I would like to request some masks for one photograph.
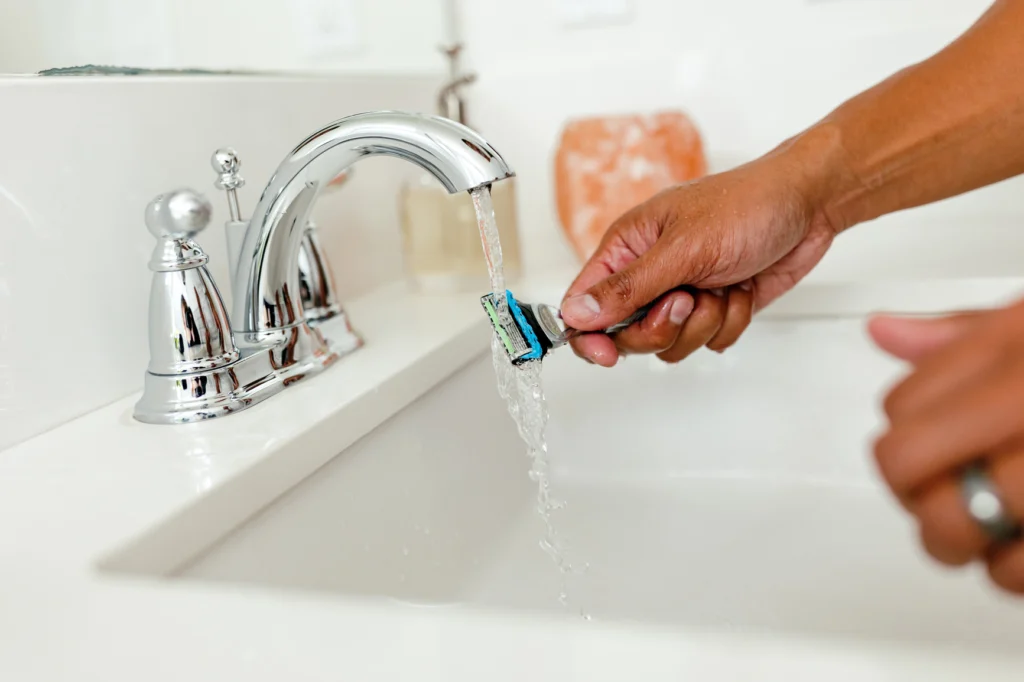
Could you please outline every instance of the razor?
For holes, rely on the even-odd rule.
[[[511,362],[516,366],[545,357],[549,351],[564,345],[570,340],[584,332],[566,326],[557,307],[545,304],[528,304],[517,300],[510,291],[506,290],[504,298],[498,298],[492,292],[481,297],[481,303],[493,327]],[[625,320],[604,330],[605,334],[622,330],[645,317],[653,304],[648,304]]]

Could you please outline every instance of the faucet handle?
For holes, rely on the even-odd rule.
[[[231,221],[236,222],[241,221],[241,214],[237,194],[237,190],[245,185],[245,180],[238,173],[241,164],[236,151],[228,146],[215,151],[211,158],[211,167],[220,175],[214,183],[215,187],[226,191],[228,199]]]
[[[145,211],[145,222],[148,230],[158,241],[150,262],[150,268],[156,272],[192,269],[208,263],[208,257],[192,238],[208,226],[212,213],[211,204],[204,196],[190,189],[184,188],[160,195],[150,202]]]
[[[211,219],[212,209],[210,202],[201,194],[190,189],[183,188],[157,196],[147,207],[145,214],[146,225],[151,234],[159,239],[190,239],[207,227]]]
[[[230,367],[241,357],[231,335],[229,321],[221,296],[207,267],[209,258],[192,238],[208,226],[212,212],[211,204],[204,196],[190,189],[179,189],[156,197],[144,210],[147,230],[158,239],[148,266],[152,270],[148,320],[149,361],[142,396],[134,410],[135,419],[150,423],[191,423],[241,408],[234,395],[239,383]]]

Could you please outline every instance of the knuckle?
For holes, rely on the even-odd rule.
[[[706,344],[706,346],[709,350],[720,353],[728,349],[731,344],[729,344],[722,342],[711,341]]]
[[[738,312],[730,317],[727,313],[726,320],[723,324],[723,326],[731,322],[735,330],[734,337],[738,337],[741,334],[749,327],[752,321],[752,317],[749,309],[745,311]]]
[[[709,349],[720,352],[728,349],[735,345],[745,330],[745,326],[732,330],[726,335],[717,336],[710,342],[707,345]]]
[[[612,337],[616,348],[620,354],[627,354],[640,353],[644,352],[642,341],[632,337],[616,335]]]
[[[575,355],[579,358],[589,363],[593,364],[593,361],[587,353],[584,347],[580,344],[579,344],[577,339],[570,341],[569,345]]]
[[[686,358],[686,354],[680,354],[669,350],[657,354],[657,357],[664,362],[668,364],[677,364]]]
[[[665,351],[672,347],[678,335],[678,329],[669,324],[663,324],[654,328],[648,335],[648,342],[650,346],[650,350],[658,352]]]
[[[700,296],[693,312],[687,322],[688,327],[705,335],[711,334],[718,330],[721,326],[723,318],[723,312],[719,303],[715,302],[707,302],[707,298],[715,298],[709,295],[708,297]]]
[[[723,351],[735,345],[749,326],[750,322],[750,318],[733,320],[727,317],[723,324],[720,332],[708,345],[709,348],[716,351]]]
[[[728,303],[727,289],[723,289],[719,292],[721,295],[710,292],[702,292],[700,296],[702,303],[716,314],[720,316],[724,316]]]
[[[1016,565],[1004,557],[996,557],[988,560],[987,567],[990,580],[999,588],[1014,595],[1024,595],[1024,562],[1018,561]]]
[[[1011,456],[998,457],[991,460],[989,464],[990,475],[998,488],[1003,492],[1004,501],[1012,514],[1017,518],[1024,519],[1024,451]]]
[[[706,344],[708,349],[717,352],[722,352],[733,346],[738,339],[736,338],[723,339],[715,338]]]
[[[631,271],[627,270],[608,280],[608,289],[607,294],[619,303],[627,303],[631,301],[636,297],[638,290],[638,286],[637,275]]]
[[[950,522],[951,510],[942,508],[944,501],[933,495],[932,499],[922,502],[922,506],[918,508],[917,513],[920,524],[921,541],[927,552],[938,562],[951,566],[961,566],[967,563],[977,554],[978,548],[974,546],[973,540],[957,523]]]
[[[618,334],[613,337],[617,348],[626,353],[657,353],[665,350],[671,345],[670,341],[662,341],[658,332],[653,331],[645,332],[637,331],[634,333],[624,333]]]
[[[920,542],[926,553],[935,561],[941,564],[952,567],[962,566],[969,562],[969,558],[965,558],[960,554],[954,551],[949,543],[939,535],[935,533],[935,528],[922,524],[920,531]]]
[[[900,463],[906,448],[905,438],[901,432],[889,431],[876,441],[874,447],[874,457],[882,476],[893,491],[899,495],[905,494],[907,490],[901,470]]]
[[[902,383],[888,392],[883,401],[883,408],[884,412],[889,419],[893,419],[902,412],[906,401]]]

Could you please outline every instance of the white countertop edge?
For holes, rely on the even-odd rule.
[[[758,314],[765,317],[825,317],[834,316],[851,317],[866,316],[878,313],[937,314],[976,308],[987,308],[1006,304],[1024,296],[1024,278],[979,278],[973,279],[882,281],[863,283],[812,281],[802,283]]]

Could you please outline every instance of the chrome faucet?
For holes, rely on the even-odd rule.
[[[157,197],[147,209],[147,226],[159,241],[149,268],[154,271],[150,302],[150,362],[143,395],[135,407],[136,420],[163,424],[195,422],[239,411],[270,397],[300,379],[316,374],[362,344],[333,296],[329,269],[308,217],[322,189],[364,156],[389,155],[409,160],[434,175],[450,193],[470,191],[513,176],[514,172],[488,142],[465,126],[443,118],[396,112],[373,112],[342,118],[307,137],[284,159],[267,184],[249,221],[242,220],[236,190],[242,186],[237,156],[228,149],[214,154],[213,164],[219,175],[217,186],[227,191],[230,219],[226,225],[233,298],[229,333],[222,299],[206,267],[207,257],[193,237],[209,223],[210,206],[201,195],[186,189]],[[315,300],[322,302],[308,316],[303,304]]]
[[[319,324],[345,313],[336,299],[334,278],[327,260],[319,244],[316,227],[312,221],[307,221],[304,235],[300,246],[298,262],[299,292],[305,319],[311,325]],[[246,184],[239,173],[241,163],[235,150],[228,148],[220,148],[213,155],[210,163],[219,176],[213,186],[226,192],[230,218],[225,225],[231,257],[230,276],[234,279],[238,253],[249,223],[241,219],[237,190]],[[351,174],[350,168],[329,184],[342,184]]]

